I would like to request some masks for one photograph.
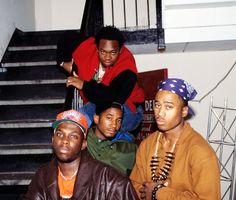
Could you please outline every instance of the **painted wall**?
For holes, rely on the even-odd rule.
[[[68,0],[70,1],[64,0],[34,0],[35,2],[35,14],[36,24],[35,29],[36,31],[49,30],[56,30],[75,29],[79,29],[81,24],[83,11],[84,9],[85,0]]]
[[[236,39],[236,19],[235,15],[236,9],[236,0],[164,0],[163,3],[163,26],[165,30],[166,43],[189,42],[202,41],[229,40]]]
[[[2,57],[10,40],[13,33],[15,29],[16,28],[20,29],[24,31],[34,30],[35,25],[34,8],[34,1],[32,0],[0,0],[0,28],[1,32],[0,37],[0,61]]]
[[[63,0],[0,0],[0,28],[1,32],[0,37],[0,61],[4,53],[10,40],[15,28],[17,28],[23,31],[36,31],[53,30],[74,29],[78,29],[81,23],[85,0],[69,0],[71,1]]]

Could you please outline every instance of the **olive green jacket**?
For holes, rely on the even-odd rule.
[[[87,142],[87,148],[90,153],[93,157],[94,158],[103,162],[115,168],[123,174],[128,176],[130,173],[134,165],[137,146],[135,142],[128,142],[130,141],[120,139],[113,142],[109,140],[102,140],[98,138],[95,134],[93,129],[91,128],[90,128],[88,133]]]

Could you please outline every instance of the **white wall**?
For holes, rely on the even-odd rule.
[[[5,51],[5,49],[7,45],[8,44],[12,34],[14,30],[13,17],[11,14],[12,12],[12,6],[13,0],[0,0],[0,5],[1,3],[0,10],[0,25],[1,29],[0,40],[0,57],[1,59]]]
[[[236,40],[236,19],[235,15],[236,11],[236,0],[164,0],[163,3],[163,26],[165,30],[166,43],[189,42],[203,41],[226,40]]]
[[[35,19],[36,24],[35,29],[36,31],[51,30],[56,30],[75,29],[79,29],[81,24],[83,11],[84,9],[85,0],[68,0],[70,1],[64,0],[35,0]]]
[[[85,1],[86,0],[69,0],[71,1],[63,0],[0,0],[0,28],[1,32],[0,37],[0,61],[4,53],[15,29],[17,28],[23,31],[34,31],[57,30],[72,29],[76,29],[80,28]]]
[[[16,28],[18,28],[24,31],[33,30],[34,30],[34,24],[35,20],[34,15],[34,1],[32,0],[0,0],[0,28],[1,32],[0,37],[0,61],[2,57],[10,40],[15,29]]]

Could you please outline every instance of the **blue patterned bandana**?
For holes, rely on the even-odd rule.
[[[171,92],[176,94],[182,97],[185,102],[189,102],[187,101],[194,99],[197,94],[196,90],[187,82],[181,79],[173,78],[168,78],[170,79],[163,80],[159,85],[158,89],[159,91],[164,90],[171,91]]]

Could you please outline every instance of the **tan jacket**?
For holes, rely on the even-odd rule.
[[[174,163],[171,168],[171,172],[168,179],[169,185],[166,187],[159,189],[156,195],[158,200],[220,200],[220,174],[218,160],[214,151],[204,138],[186,123],[176,146],[176,151]],[[144,181],[151,182],[151,174],[150,161],[155,149],[156,141],[159,132],[154,132],[147,137],[139,146],[136,156],[136,162],[131,174],[130,178],[139,196],[140,195],[139,190]],[[161,154],[166,153],[158,151]],[[162,139],[160,139],[161,144]]]

